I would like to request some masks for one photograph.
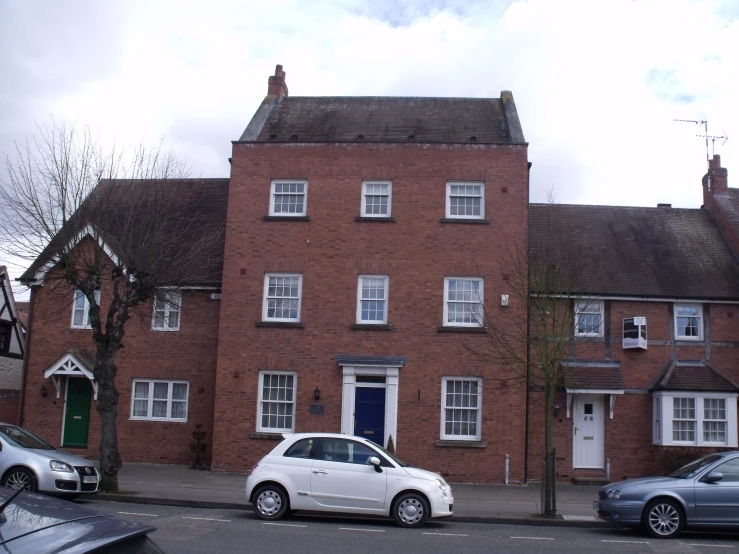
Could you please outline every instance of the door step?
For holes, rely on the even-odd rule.
[[[576,485],[602,486],[610,483],[611,481],[606,476],[604,471],[574,471],[571,475],[571,482]]]

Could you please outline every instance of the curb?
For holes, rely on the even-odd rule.
[[[479,516],[453,516],[436,521],[450,521],[462,523],[520,525],[552,527],[589,528],[598,528],[607,529],[620,527],[614,524],[599,520],[588,521],[557,519],[547,519],[531,517]],[[173,499],[130,495],[110,494],[105,493],[85,497],[86,500],[94,500],[111,501],[125,503],[197,508],[212,509],[227,509],[252,512],[251,505],[246,503],[228,502],[221,502],[187,499]],[[310,512],[312,516],[318,512]]]

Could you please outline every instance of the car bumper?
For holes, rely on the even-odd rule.
[[[613,500],[601,500],[593,502],[593,507],[596,511],[599,518],[606,521],[631,525],[637,525],[641,523],[641,518],[644,507],[644,503],[639,501]]]
[[[73,494],[77,495],[98,493],[99,487],[100,480],[98,472],[93,468],[91,473],[75,468],[75,472],[47,471],[37,471],[38,489],[40,491],[58,494]],[[94,482],[84,482],[94,480]]]
[[[446,494],[441,493],[430,496],[431,508],[431,518],[441,518],[453,516],[453,506],[454,500],[450,489]]]

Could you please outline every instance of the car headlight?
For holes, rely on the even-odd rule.
[[[621,499],[621,491],[619,490],[613,490],[608,492],[607,497],[609,500],[613,499],[617,500]]]
[[[64,472],[69,472],[71,473],[75,471],[69,464],[59,461],[55,460],[51,460],[49,463],[51,470],[55,471]]]
[[[438,485],[441,490],[445,492],[447,489],[447,485],[442,480],[438,479],[436,479],[436,484]]]

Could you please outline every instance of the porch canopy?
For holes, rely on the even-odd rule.
[[[625,387],[620,362],[568,360],[560,362],[564,370],[565,391],[567,395],[567,401],[566,418],[570,417],[572,399],[575,394],[604,394],[609,396],[609,418],[613,420],[613,414],[616,396],[624,394]]]
[[[44,374],[44,378],[51,378],[56,388],[56,398],[60,398],[62,377],[85,377],[89,379],[91,383],[95,400],[97,400],[98,391],[98,387],[94,377],[94,359],[84,351],[80,350],[70,350],[46,370]]]

